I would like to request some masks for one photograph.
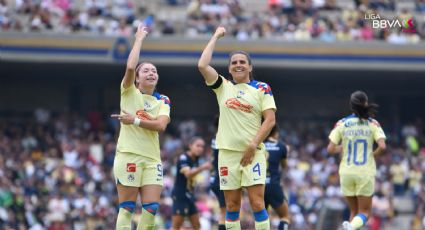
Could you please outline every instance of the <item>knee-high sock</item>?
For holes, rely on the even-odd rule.
[[[289,224],[288,222],[284,220],[280,220],[278,228],[278,230],[289,230]]]
[[[230,212],[226,211],[226,216],[225,225],[226,229],[242,230],[241,229],[239,215],[239,211],[234,212]]]
[[[258,230],[270,230],[270,223],[267,211],[268,210],[264,209],[263,210],[256,212],[254,212],[255,225],[255,229]]]
[[[142,213],[139,219],[137,230],[153,230],[155,226],[155,216],[157,211],[159,207],[159,203],[158,202],[154,202],[152,203],[146,203],[142,204]]]
[[[360,213],[358,214],[354,217],[350,223],[350,224],[354,229],[358,229],[365,225],[367,222],[367,216],[364,214]]]
[[[132,217],[135,207],[135,202],[131,201],[128,201],[120,203],[119,207],[119,211],[116,224],[116,229],[119,230],[131,230],[131,221]]]

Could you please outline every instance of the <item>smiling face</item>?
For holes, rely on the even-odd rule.
[[[139,89],[148,88],[155,88],[158,82],[158,78],[159,78],[156,67],[153,64],[149,63],[142,63],[138,70],[137,80]]]
[[[234,81],[238,83],[245,83],[250,81],[250,72],[251,74],[253,68],[247,55],[246,55],[242,53],[234,53],[230,58],[229,68],[229,72],[232,76]]]

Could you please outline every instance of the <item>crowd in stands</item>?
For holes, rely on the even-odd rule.
[[[33,117],[26,119],[0,119],[0,229],[113,229],[118,208],[118,201],[112,169],[119,123],[109,118],[108,114],[91,113],[86,116],[70,113],[55,114],[43,109],[37,109]],[[333,126],[330,122],[301,122],[292,124],[281,123],[281,136],[291,147],[282,183],[288,198],[293,229],[311,229],[318,222],[322,199],[330,199],[342,205],[343,213],[347,214],[347,208],[340,192],[338,173],[339,156],[331,156],[325,151],[328,141],[327,136]],[[370,229],[375,230],[382,229],[391,224],[397,214],[393,204],[394,199],[399,196],[411,198],[415,205],[411,213],[416,213],[411,225],[411,229],[422,229],[425,225],[425,136],[425,124],[421,119],[413,123],[405,124],[400,130],[393,130],[384,123],[383,127],[387,134],[389,147],[386,153],[377,160],[378,175],[373,205],[373,216],[369,222]],[[161,138],[161,154],[164,166],[164,187],[160,208],[156,221],[161,230],[170,228],[172,211],[171,191],[174,181],[176,158],[182,153],[187,142],[193,135],[200,135],[209,143],[215,132],[213,125],[205,121],[175,118]],[[204,172],[198,176],[196,185],[197,203],[201,219],[202,229],[209,229],[217,224],[218,212],[218,202],[208,188],[209,172]],[[246,195],[244,199],[241,214],[241,222],[243,229],[252,229],[254,224]],[[207,148],[207,154],[200,161],[211,161],[211,149]],[[276,217],[272,215],[271,222],[274,226],[278,224]]]
[[[131,36],[138,24],[142,23],[151,28],[153,36],[175,35],[193,37],[200,37],[213,33],[218,25],[224,25],[232,36],[239,40],[274,39],[285,41],[302,41],[319,40],[327,42],[361,40],[359,41],[382,40],[397,44],[417,43],[425,39],[425,23],[423,19],[425,12],[425,0],[408,0],[403,2],[411,3],[411,7],[398,6],[398,2],[394,0],[345,0],[346,4],[337,4],[337,0],[261,0],[266,3],[259,9],[247,11],[243,0],[171,0],[151,1],[161,5],[153,7],[146,1],[124,0],[87,0],[83,1],[69,0],[18,0],[12,1],[0,0],[0,31],[26,31],[41,32],[101,34],[112,36]],[[401,26],[378,28],[373,27],[373,18],[378,16],[382,20],[399,20]],[[180,18],[170,17],[173,11],[169,13],[156,14],[165,6],[165,10],[178,9],[182,12],[187,12]],[[413,19],[414,28],[406,26],[405,20]]]

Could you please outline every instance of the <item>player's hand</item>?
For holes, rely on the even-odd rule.
[[[250,143],[246,149],[242,158],[240,162],[240,164],[244,167],[252,163],[255,153],[257,146],[251,143]]]
[[[223,27],[221,26],[217,28],[214,34],[214,37],[218,39],[224,36],[226,32],[226,29]]]
[[[148,27],[146,27],[141,24],[140,23],[135,34],[135,38],[142,41],[147,37],[148,33]]]
[[[124,124],[128,125],[129,124],[133,124],[134,122],[135,116],[131,114],[124,110],[122,110],[122,114],[112,114],[111,117],[113,118],[117,118],[118,120]]]
[[[206,162],[201,165],[202,169],[207,170],[211,169],[212,168],[212,164],[210,162]]]

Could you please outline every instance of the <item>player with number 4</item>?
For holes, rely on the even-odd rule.
[[[266,174],[266,153],[263,141],[275,124],[275,115],[276,107],[270,86],[266,83],[253,80],[252,74],[253,67],[248,53],[241,51],[232,52],[230,55],[228,68],[231,78],[227,79],[220,75],[210,64],[216,42],[226,33],[225,28],[219,26],[205,48],[198,62],[198,68],[204,78],[208,87],[215,92],[219,107],[219,122],[216,143],[219,150],[218,165],[220,184],[220,189],[224,191],[226,209],[225,228],[234,230],[241,229],[239,215],[241,205],[242,187],[247,188],[249,199],[254,215],[256,229],[266,230],[270,229],[270,221],[264,203],[264,194]]]
[[[341,188],[350,208],[350,221],[343,221],[342,230],[349,230],[358,229],[366,225],[367,221],[371,214],[372,198],[374,191],[376,168],[374,157],[380,155],[385,151],[386,147],[385,141],[386,137],[380,125],[373,117],[376,111],[377,105],[373,103],[369,103],[366,93],[361,91],[357,91],[351,94],[350,103],[351,110],[353,114],[338,121],[329,136],[330,142],[327,149],[329,153],[342,153],[339,171]],[[376,142],[378,146],[373,152],[373,143]]]

